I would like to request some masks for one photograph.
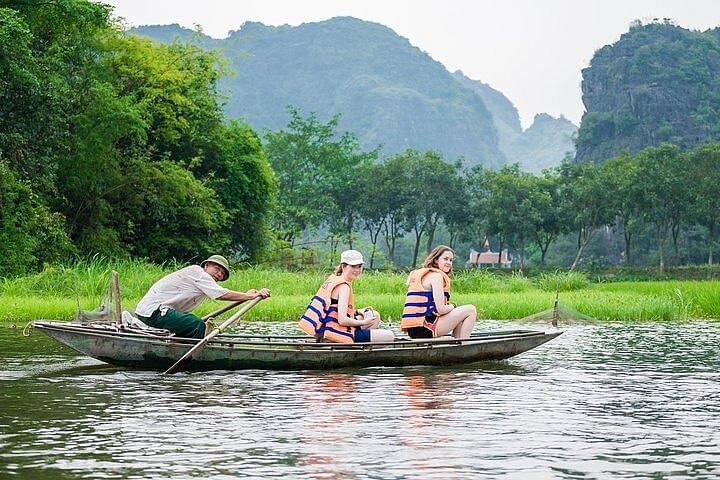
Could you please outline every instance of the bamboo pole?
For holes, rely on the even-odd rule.
[[[113,314],[116,325],[122,325],[122,317],[121,319],[122,312],[119,277],[118,272],[113,270],[112,273],[111,286],[112,284],[112,294],[114,297],[114,310]]]
[[[235,301],[224,306],[202,317],[202,320],[206,322],[209,320],[214,318],[238,306],[245,301]]]

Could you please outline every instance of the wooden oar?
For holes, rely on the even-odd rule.
[[[232,302],[206,315],[201,318],[205,322],[234,308],[245,302],[245,300],[239,301]]]
[[[174,364],[163,373],[166,374],[170,374],[174,373],[182,366],[192,358],[192,356],[202,350],[210,340],[229,327],[233,324],[243,315],[254,306],[262,300],[262,297],[257,297],[226,320],[219,326],[214,329],[184,355]]]

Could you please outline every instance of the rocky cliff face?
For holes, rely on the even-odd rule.
[[[720,134],[720,84],[717,80],[720,73],[720,46],[718,31],[696,32],[665,23],[655,23],[646,25],[635,25],[614,44],[598,49],[588,68],[583,70],[582,93],[586,110],[578,135],[576,161],[603,162],[626,148],[632,153],[665,142],[671,142],[685,148],[691,148],[711,140],[717,140]]]

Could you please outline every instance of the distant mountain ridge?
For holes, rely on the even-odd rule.
[[[480,81],[468,79],[461,71],[456,71],[453,75],[462,84],[476,93],[483,101],[491,113],[498,133],[499,141],[499,147],[510,163],[519,163],[522,169],[531,173],[540,174],[542,170],[557,165],[566,157],[573,158],[575,149],[574,140],[579,128],[563,117],[555,118],[547,114],[536,114],[533,123],[527,130],[523,131],[517,109],[503,94]]]
[[[322,121],[337,113],[342,113],[340,128],[355,133],[363,147],[369,149],[382,145],[382,154],[399,153],[407,148],[438,150],[450,162],[462,156],[468,165],[480,164],[494,169],[509,162],[519,162],[530,171],[538,171],[537,164],[560,163],[567,149],[573,150],[571,135],[566,135],[568,121],[560,118],[558,125],[545,121],[545,136],[568,138],[560,148],[547,142],[535,145],[521,130],[517,110],[502,94],[486,85],[449,72],[444,66],[385,26],[349,17],[338,17],[326,21],[290,26],[274,27],[255,22],[247,22],[223,40],[212,39],[175,25],[136,28],[131,32],[162,42],[169,42],[176,38],[194,41],[206,47],[223,51],[236,75],[223,80],[222,86],[228,95],[226,110],[230,116],[243,118],[257,130],[283,128],[288,120],[285,108],[289,104],[297,107],[304,113],[316,112]]]

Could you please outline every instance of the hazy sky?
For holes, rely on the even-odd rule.
[[[221,39],[247,21],[258,21],[267,25],[298,24],[324,20],[337,16],[350,16],[384,24],[446,66],[449,71],[462,70],[468,77],[485,82],[508,97],[519,110],[523,126],[528,127],[536,113],[545,112],[557,117],[563,115],[578,125],[584,109],[581,100],[581,69],[587,66],[596,49],[619,39],[633,21],[669,18],[677,25],[694,30],[705,30],[720,25],[720,0],[391,0],[103,0],[115,8],[116,15],[125,18],[129,26],[176,23],[188,27],[199,24],[207,35]]]

